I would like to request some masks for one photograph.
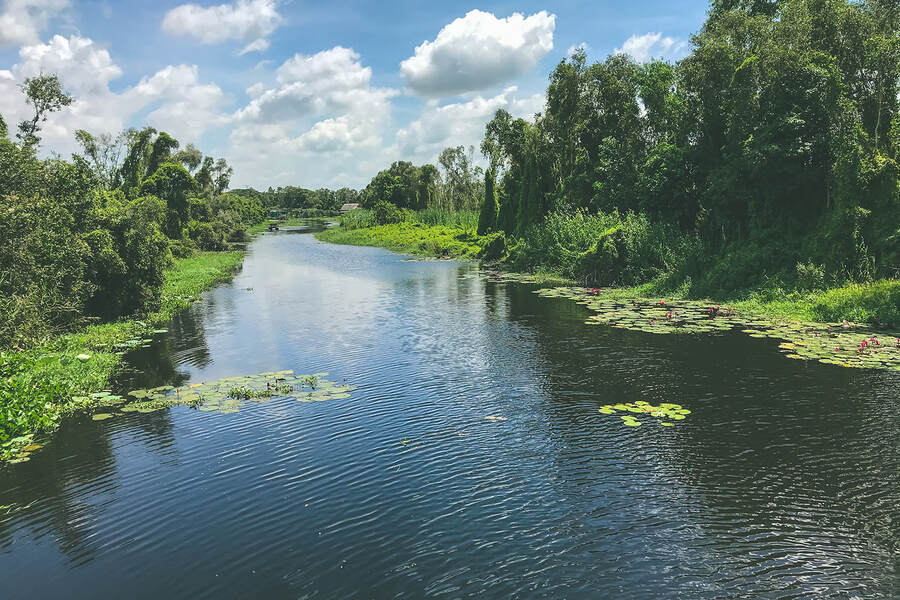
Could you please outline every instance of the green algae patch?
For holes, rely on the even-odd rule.
[[[540,297],[569,299],[583,305],[594,313],[585,323],[657,334],[702,334],[737,331],[756,339],[771,339],[780,341],[778,348],[787,358],[797,360],[814,360],[822,363],[846,367],[900,370],[900,333],[876,329],[872,326],[852,323],[821,323],[773,320],[732,308],[698,301],[637,298],[624,300],[598,288],[556,287],[534,290]]]
[[[188,406],[204,412],[235,413],[247,402],[265,402],[274,398],[293,398],[302,402],[316,402],[349,398],[355,386],[335,382],[324,379],[327,373],[308,374],[295,374],[292,370],[267,372],[254,375],[230,377],[211,382],[194,383],[181,387],[163,386],[142,390],[133,390],[128,394],[133,400],[121,407],[121,411],[147,413],[174,406]]]
[[[634,427],[642,425],[642,421],[638,420],[637,414],[644,418],[650,417],[657,419],[661,419],[660,424],[664,426],[674,426],[670,421],[683,420],[692,412],[678,404],[664,403],[654,405],[645,401],[637,401],[632,403],[621,403],[613,405],[604,405],[597,410],[602,414],[619,416],[625,426]],[[619,414],[624,412],[629,414]]]

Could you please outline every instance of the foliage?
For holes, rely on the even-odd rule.
[[[90,403],[89,394],[98,392],[104,387],[121,359],[114,351],[130,339],[147,337],[155,327],[170,320],[176,312],[188,305],[199,293],[220,281],[228,279],[242,259],[243,252],[221,252],[217,253],[200,253],[188,259],[174,261],[174,266],[164,274],[158,310],[140,314],[143,321],[128,320],[89,326],[79,331],[48,339],[23,351],[0,351],[0,459],[3,453],[3,444],[18,436],[55,428],[61,416]],[[78,355],[89,356],[88,360],[78,360]]]
[[[478,212],[474,211],[449,211],[431,208],[416,211],[412,218],[416,221],[429,226],[436,225],[442,225],[472,231],[477,230],[478,218]]]
[[[370,210],[360,209],[355,209],[342,215],[341,220],[341,226],[345,229],[355,229],[369,227],[376,225],[374,212]]]
[[[764,285],[772,279],[809,289],[897,276],[900,259],[900,168],[897,164],[900,123],[900,23],[888,5],[881,2],[798,0],[755,2],[716,1],[702,30],[692,38],[692,53],[675,65],[653,60],[640,65],[621,53],[591,65],[579,51],[555,67],[547,90],[545,111],[529,123],[500,109],[487,125],[481,149],[498,175],[499,227],[513,240],[507,240],[515,264],[622,283],[669,275],[688,283],[694,295],[721,295]],[[598,224],[617,211],[628,227]],[[639,261],[634,252],[650,251]]]
[[[410,219],[410,211],[407,209],[399,208],[390,202],[384,201],[377,201],[373,208],[374,219],[377,225],[383,225],[399,223]]]
[[[485,172],[484,191],[484,197],[478,221],[477,232],[480,235],[484,235],[496,229],[498,224],[497,221],[499,214],[499,199],[496,192],[494,182],[494,176],[492,171]]]
[[[89,322],[106,321],[157,310],[165,270],[171,262],[171,249],[179,256],[188,256],[195,248],[225,250],[230,242],[247,240],[247,228],[265,219],[265,208],[258,198],[222,193],[231,172],[226,162],[202,156],[193,145],[178,153],[179,141],[151,128],[124,131],[117,136],[97,135],[79,129],[75,136],[83,152],[68,161],[58,158],[38,159],[35,148],[40,127],[48,113],[72,103],[55,76],[45,75],[27,80],[24,89],[29,103],[35,107],[35,118],[20,127],[20,144],[0,135],[0,236],[5,242],[0,248],[0,348],[26,348]],[[189,171],[203,165],[195,179]]]
[[[25,78],[22,88],[26,96],[26,100],[34,109],[34,115],[31,120],[27,120],[20,123],[17,138],[21,140],[24,146],[33,147],[39,143],[40,139],[38,135],[42,123],[46,121],[49,113],[55,112],[73,103],[73,98],[63,91],[62,84],[57,76],[52,74],[42,74],[35,77]]]
[[[473,231],[443,226],[429,226],[416,222],[405,221],[398,223],[354,229],[340,228],[327,229],[315,234],[318,239],[329,242],[344,244],[368,246],[380,246],[391,250],[415,255],[445,258],[475,258],[481,251],[482,239],[475,235]]]

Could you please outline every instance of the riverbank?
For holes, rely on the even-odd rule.
[[[112,323],[93,325],[82,330],[60,336],[23,352],[0,352],[0,401],[0,459],[19,456],[19,450],[32,444],[35,434],[53,430],[64,415],[103,401],[99,396],[120,364],[123,354],[129,349],[146,343],[160,326],[165,324],[179,311],[200,299],[199,294],[220,282],[229,280],[243,260],[243,251],[199,252],[188,258],[176,259],[171,269],[166,272],[158,310],[137,318]]]
[[[322,241],[333,243],[362,246],[375,246],[411,255],[437,258],[471,260],[477,258],[483,249],[486,238],[466,229],[441,225],[427,225],[417,222],[403,221],[405,222],[353,229],[333,228],[314,234],[316,238]]]
[[[657,300],[664,298],[707,302],[712,305],[728,306],[760,317],[793,322],[851,322],[872,324],[885,323],[900,326],[900,280],[883,280],[860,284],[855,283],[819,290],[793,290],[776,287],[752,289],[712,298],[691,295],[688,286],[667,276],[636,286],[602,289],[601,296],[611,299]],[[493,236],[479,236],[469,230],[438,225],[432,226],[417,222],[403,222],[395,224],[350,229],[334,228],[315,234],[318,240],[333,243],[382,247],[397,252],[439,258],[477,259]],[[552,285],[577,284],[558,273],[539,269],[528,274],[533,282]],[[508,267],[500,262],[499,269],[505,271]]]

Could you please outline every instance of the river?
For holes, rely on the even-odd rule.
[[[173,319],[166,334],[128,358],[135,368],[118,387],[176,385],[284,369],[305,373],[325,371],[358,387],[350,397],[308,404],[289,397],[245,406],[232,415],[177,407],[147,414],[128,413],[103,422],[75,416],[30,461],[0,470],[0,595],[5,599],[92,598],[673,598],[900,598],[900,373],[852,369],[784,359],[773,342],[738,334],[664,336],[584,325],[588,310],[568,300],[539,298],[528,285],[489,282],[473,275],[473,265],[438,261],[410,261],[381,249],[322,244],[302,228],[263,235],[251,244],[240,274]],[[693,412],[673,427],[624,427],[618,417],[598,413],[600,405],[639,401],[679,403]]]

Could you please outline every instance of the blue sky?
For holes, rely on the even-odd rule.
[[[412,1],[386,2],[283,0],[116,2],[108,0],[0,0],[0,111],[11,124],[28,114],[16,86],[26,77],[42,72],[56,72],[77,102],[51,119],[46,126],[44,149],[65,154],[75,150],[72,132],[80,127],[96,133],[150,124],[217,156],[223,156],[235,167],[234,186],[360,187],[393,160],[433,161],[443,146],[478,144],[485,121],[500,107],[525,118],[540,110],[548,73],[575,45],[586,44],[590,60],[601,60],[614,51],[626,51],[639,60],[656,57],[674,60],[687,53],[690,34],[698,30],[706,16],[707,2],[683,0],[631,2],[594,1],[461,3]]]

